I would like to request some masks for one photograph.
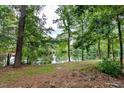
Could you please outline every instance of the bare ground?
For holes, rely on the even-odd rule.
[[[110,76],[106,74],[100,72],[95,69],[90,70],[90,72],[88,71],[82,71],[82,72],[78,69],[71,69],[71,70],[64,66],[64,67],[60,65],[61,66],[57,65],[59,66],[55,66],[55,71],[52,73],[46,73],[40,74],[33,76],[29,77],[23,76],[23,77],[8,83],[0,84],[0,87],[17,88],[49,88],[109,88],[124,88],[124,76],[123,76],[116,78]],[[11,66],[9,67],[8,67],[0,69],[0,76],[5,75],[7,71],[11,72],[16,70],[17,71],[21,71],[25,70],[26,67],[25,66],[17,69],[11,67]]]

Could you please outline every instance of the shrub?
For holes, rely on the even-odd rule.
[[[103,59],[102,62],[100,62],[98,66],[99,70],[107,74],[108,74],[113,77],[118,77],[121,73],[120,65],[118,61],[113,61],[109,59]]]

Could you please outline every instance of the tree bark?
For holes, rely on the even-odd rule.
[[[27,64],[29,64],[30,66],[31,62],[29,59],[29,56],[27,56]]]
[[[82,62],[84,59],[84,49],[83,45],[84,47],[83,42],[83,19],[82,21],[82,34],[81,39],[82,37],[81,41],[81,45],[82,53]]]
[[[84,59],[84,49],[82,47],[82,62]]]
[[[112,38],[112,44],[111,42],[112,48],[112,52],[113,60],[115,60],[114,48],[114,43]]]
[[[11,65],[10,64],[10,54],[8,52],[7,59],[7,66]]]
[[[71,62],[70,55],[70,31],[71,33],[70,28],[70,23],[69,14],[67,12],[67,24],[68,36],[68,62]]]
[[[119,18],[119,15],[117,15],[117,22],[118,30],[118,34],[120,46],[120,68],[123,69],[123,46],[122,37],[121,26]]]
[[[98,58],[101,58],[101,54],[100,45],[100,38],[98,41],[98,53],[97,54]]]
[[[107,51],[107,57],[110,58],[110,38],[108,34],[108,51],[107,49],[108,53]]]
[[[71,61],[70,58],[70,31],[68,29],[68,61],[70,62]]]
[[[16,51],[15,60],[14,67],[19,67],[21,65],[22,55],[23,41],[24,31],[25,25],[26,11],[27,6],[23,5],[22,5],[20,9],[20,13],[21,13],[19,20],[19,24],[18,33],[17,43],[16,47]]]

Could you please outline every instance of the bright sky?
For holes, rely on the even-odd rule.
[[[52,31],[51,35],[50,33],[49,35],[54,38],[56,38],[56,37],[60,32],[61,31],[57,28],[57,24],[53,24],[53,20],[57,19],[58,18],[60,17],[55,13],[55,10],[59,7],[56,5],[46,5],[42,11],[40,15],[42,16],[43,12],[45,14],[47,18],[47,22],[46,27],[51,27],[56,31]]]

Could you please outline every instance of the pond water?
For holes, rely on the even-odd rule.
[[[56,56],[54,55],[53,54],[53,59],[51,64],[55,64],[64,63],[68,61],[69,60],[62,60],[58,61]],[[5,55],[4,57],[1,57],[0,60],[0,64],[2,64],[2,66],[6,66],[7,62],[6,64],[7,59]],[[33,64],[40,65],[44,63],[41,59],[42,58],[38,58],[37,60],[33,62]],[[10,64],[14,64],[15,58],[15,56],[11,56],[10,59]],[[24,60],[24,63],[27,63],[27,60]],[[72,59],[71,59],[71,61],[76,61]]]
[[[11,56],[13,57],[10,57],[10,64],[14,64],[15,57]]]
[[[64,63],[66,61],[68,60],[63,61],[59,61],[59,62],[56,61],[57,59],[55,55],[53,55],[53,59],[51,64],[53,64]],[[2,57],[0,60],[0,64],[3,66],[6,66],[7,62],[6,64],[7,58],[6,57]],[[36,61],[35,60],[33,64],[41,65],[39,64],[43,63],[45,62],[42,62],[40,58],[39,57]],[[10,64],[14,64],[15,58],[16,57],[12,56],[10,58]],[[27,63],[27,60],[24,60],[24,63]]]

